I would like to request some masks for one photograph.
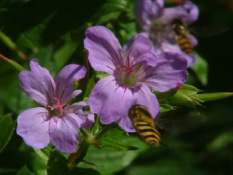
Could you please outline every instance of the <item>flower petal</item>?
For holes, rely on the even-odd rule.
[[[145,64],[153,66],[156,66],[156,56],[152,51],[152,44],[147,37],[144,36],[140,34],[138,34],[132,39],[128,45],[128,47],[131,43],[131,46],[128,51],[126,56],[125,65],[129,62],[131,65],[138,64]],[[128,60],[129,58],[130,60],[130,61]]]
[[[78,80],[84,77],[86,73],[86,68],[83,66],[72,64],[65,66],[58,74],[56,77],[55,81],[57,86],[57,96],[60,100],[62,104],[65,104],[77,95],[81,93],[81,91],[75,91],[73,93],[73,83]]]
[[[177,19],[181,19],[184,23],[189,24],[193,23],[194,22],[198,19],[199,12],[198,7],[191,2],[190,1],[186,1],[185,4],[170,8],[165,8],[162,15],[158,20],[159,20],[165,24],[169,24],[170,23],[174,20]]]
[[[83,107],[88,105],[88,103],[86,102],[78,102],[80,103],[75,103],[71,105],[66,107],[64,110],[66,114],[70,113],[74,113],[82,120],[81,125],[82,128],[90,128],[92,125],[95,119],[93,114],[91,114],[87,112],[82,111],[82,109]]]
[[[150,90],[146,85],[142,84],[141,83],[140,87],[134,89],[133,91],[133,95],[134,101],[133,105],[142,105],[146,107],[150,113],[152,117],[153,118],[157,117],[159,113],[159,105],[158,101],[156,97]],[[132,122],[127,114],[125,116],[120,119],[119,124],[122,129],[123,129],[127,132],[135,132],[135,130],[133,127]],[[130,109],[129,107],[128,111]]]
[[[65,107],[64,111],[66,111],[64,112],[68,114],[69,113],[75,113],[80,110],[82,110],[83,107],[88,105],[88,102],[86,102],[82,101],[82,102],[75,103],[69,106]]]
[[[56,86],[54,81],[48,70],[44,68],[39,65],[37,59],[34,59],[30,61],[30,63],[31,71],[24,71],[20,72],[19,77],[20,86],[27,94],[31,99],[40,104],[44,106],[47,106],[53,99],[55,91]]]
[[[18,124],[16,132],[19,135],[23,138],[26,143],[26,144],[38,149],[41,149],[45,147],[49,144],[50,140],[48,132],[49,125],[49,121],[48,118],[49,114],[47,109],[40,107],[35,108],[29,109],[19,114],[17,121]]]
[[[98,81],[91,93],[90,97],[89,98],[89,105],[91,109],[92,112],[100,115],[100,121],[104,124],[109,124],[115,121],[117,121],[126,114],[128,114],[128,109],[132,106],[133,102],[133,98],[131,90],[129,88],[121,86],[116,81],[113,76],[108,76]]]
[[[187,24],[190,24],[194,22],[198,19],[199,14],[199,10],[197,6],[190,1],[186,1],[184,5],[180,7],[182,8],[186,11],[186,15],[182,16],[182,20]]]
[[[162,51],[165,52],[170,52],[177,53],[181,55],[186,59],[187,63],[187,67],[190,67],[192,64],[193,66],[193,64],[195,60],[195,55],[188,55],[181,50],[179,45],[168,43],[170,42],[163,42],[161,46]]]
[[[81,122],[82,122],[77,115],[70,113],[71,114],[67,114],[67,116],[63,116],[62,118],[55,117],[51,118],[49,129],[49,133],[51,141],[55,147],[62,151],[63,152],[67,153],[71,153],[76,151],[78,135],[77,131],[80,127]]]
[[[122,65],[123,57],[122,50],[121,46],[119,42],[112,32],[107,28],[102,26],[96,26],[94,27],[90,27],[86,30],[85,35],[86,33],[86,37],[84,41],[84,46],[86,50],[87,48],[89,55],[89,60],[91,65],[95,70],[100,71],[106,72],[112,75],[114,71],[118,65]]]
[[[163,0],[158,0],[153,2],[150,0],[138,0],[135,5],[134,10],[134,14],[135,12],[136,19],[139,25],[143,30],[148,31],[149,31],[151,25],[151,21],[157,18],[162,14],[163,8]]]
[[[87,112],[79,111],[75,113],[82,121],[81,126],[83,128],[91,128],[91,127],[95,120],[94,114],[91,114]]]
[[[173,88],[178,87],[176,86],[182,84],[186,81],[187,77],[187,72],[186,68],[187,66],[187,62],[183,57],[183,56],[177,53],[165,52],[159,55],[158,56],[158,63],[156,67],[155,68],[147,66],[141,67],[139,74],[139,81],[144,83],[150,87],[152,89],[156,91],[163,92],[167,91]]]

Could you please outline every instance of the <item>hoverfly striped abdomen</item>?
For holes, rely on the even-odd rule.
[[[193,46],[189,37],[188,38],[189,31],[187,27],[181,20],[177,19],[172,22],[172,27],[174,32],[177,37],[177,42],[181,50],[188,55],[194,54],[193,53]]]
[[[128,114],[136,131],[139,136],[149,144],[154,146],[158,146],[160,143],[161,138],[160,134],[157,129],[155,125],[154,120],[149,112],[146,107],[145,107],[141,105],[135,105],[131,107]]]

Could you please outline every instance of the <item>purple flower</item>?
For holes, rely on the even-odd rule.
[[[197,7],[190,1],[185,1],[185,3],[176,7],[168,8],[164,8],[163,0],[155,0],[154,2],[150,0],[138,0],[135,6],[134,10],[137,21],[140,27],[144,30],[143,34],[149,38],[153,43],[155,53],[157,54],[161,53],[165,51],[176,52],[182,54],[188,62],[188,67],[194,63],[195,59],[195,55],[191,55],[187,54],[181,50],[179,45],[177,43],[177,37],[173,30],[172,25],[174,20],[180,20],[188,25],[194,22],[198,19],[199,11]],[[196,46],[197,42],[196,38],[190,34],[187,34],[191,42],[192,46]]]
[[[53,79],[48,70],[40,66],[37,60],[33,59],[30,63],[31,71],[22,71],[19,76],[20,86],[27,94],[30,98],[42,106],[26,110],[19,114],[17,121],[18,125],[17,130],[17,134],[21,136],[27,144],[37,149],[41,149],[47,146],[51,141],[55,147],[64,152],[75,152],[77,145],[78,134],[77,131],[80,127],[90,127],[94,120],[94,115],[82,111],[82,107],[88,104],[84,102],[75,103],[69,106],[66,104],[74,97],[81,93],[81,90],[73,90],[73,82],[84,77],[86,73],[85,67],[79,65],[71,64],[66,66],[60,71],[55,79]]]
[[[103,124],[109,124],[115,121],[118,121],[121,128],[128,132],[136,132],[128,116],[128,112],[132,105],[138,104],[146,106],[154,118],[159,114],[159,104],[157,98],[151,91],[151,89],[162,92],[170,90],[180,84],[183,84],[187,77],[186,67],[188,63],[179,54],[173,53],[162,53],[156,57],[152,51],[152,44],[146,37],[139,35],[130,43],[128,44],[129,48],[124,55],[121,46],[112,32],[108,29],[102,26],[97,26],[95,27],[91,27],[86,30],[86,37],[84,41],[84,46],[89,52],[89,60],[92,67],[97,71],[102,71],[110,74],[110,75],[98,81],[91,93],[89,99],[89,105],[93,113],[96,113],[100,115],[100,119]]]

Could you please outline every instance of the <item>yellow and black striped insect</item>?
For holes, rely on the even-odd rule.
[[[188,33],[190,33],[188,28],[183,21],[179,19],[175,19],[172,23],[172,28],[174,32],[177,37],[177,42],[181,50],[188,55],[192,55],[193,53],[193,46],[191,42],[191,40],[188,35],[190,34]]]
[[[135,105],[131,107],[128,113],[128,115],[130,118],[134,127],[135,128],[137,133],[141,138],[141,139],[146,141],[149,144],[155,146],[157,146],[161,144],[160,139],[161,141],[161,137],[159,132],[156,126],[155,127],[155,122],[151,115],[145,106],[139,105]]]

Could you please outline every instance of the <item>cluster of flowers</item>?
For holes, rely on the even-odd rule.
[[[20,87],[27,93],[29,97],[41,106],[24,111],[20,114],[17,121],[18,123],[17,132],[24,140],[30,146],[40,149],[46,147],[51,141],[55,147],[64,152],[75,152],[77,145],[78,134],[77,131],[81,128],[90,128],[94,120],[94,115],[82,110],[84,106],[89,105],[92,113],[99,114],[101,123],[108,124],[117,121],[120,127],[127,132],[136,132],[128,116],[128,112],[131,107],[136,104],[145,106],[154,118],[158,116],[159,112],[159,103],[155,95],[151,90],[164,92],[182,85],[187,80],[187,69],[194,61],[194,56],[185,54],[175,42],[176,36],[172,30],[171,24],[174,19],[180,19],[187,24],[194,22],[198,16],[198,8],[189,1],[172,8],[164,8],[163,0],[158,0],[153,2],[150,0],[139,0],[135,5],[135,13],[138,23],[144,31],[133,38],[122,48],[119,42],[112,32],[108,28],[101,26],[97,26],[91,27],[86,30],[86,37],[84,41],[84,47],[89,53],[88,59],[94,70],[108,73],[108,76],[98,81],[90,94],[88,102],[81,102],[70,104],[70,100],[80,94],[82,90],[73,90],[73,83],[78,80],[84,77],[86,73],[85,67],[73,64],[65,66],[58,74],[54,80],[48,70],[40,66],[36,59],[31,60],[30,65],[32,71],[22,71],[19,76],[20,82]],[[190,36],[194,46],[197,43],[194,37]]]

